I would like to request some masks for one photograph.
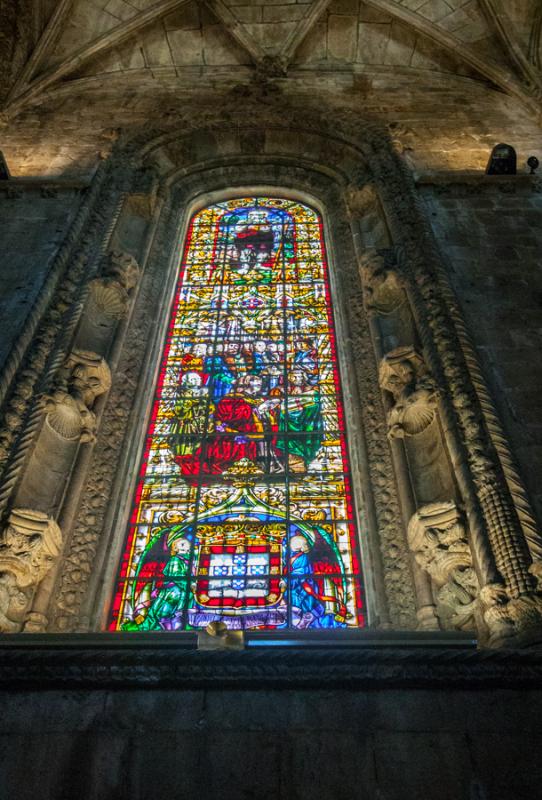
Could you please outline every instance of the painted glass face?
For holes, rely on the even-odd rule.
[[[252,197],[217,203],[194,215],[187,237],[133,509],[111,614],[110,630],[143,631],[200,629],[219,619],[233,629],[310,629],[358,627],[365,625],[359,559],[322,224],[319,215],[307,206],[283,198]]]

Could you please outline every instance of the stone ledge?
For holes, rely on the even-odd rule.
[[[9,180],[0,180],[0,193],[9,194],[15,193],[19,194],[31,192],[38,192],[53,196],[59,192],[68,191],[82,192],[88,188],[91,180],[79,179],[45,178],[18,178],[10,177]]]
[[[146,687],[207,688],[211,689],[272,687],[277,688],[313,688],[325,686],[358,689],[412,688],[540,688],[542,680],[542,651],[534,649],[518,650],[477,650],[467,645],[388,644],[355,646],[313,646],[274,644],[249,645],[244,651],[197,651],[195,634],[165,637],[150,635],[108,638],[107,643],[100,642],[100,636],[46,637],[4,637],[0,643],[0,688],[68,688]]]
[[[542,191],[542,172],[534,175],[521,173],[516,175],[488,175],[480,171],[444,171],[421,173],[415,177],[416,187],[435,187],[441,191],[459,190],[463,189],[469,193],[495,191],[505,194],[522,193],[537,193]]]

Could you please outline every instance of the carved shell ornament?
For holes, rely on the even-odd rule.
[[[47,399],[45,408],[47,412],[46,423],[51,430],[63,439],[75,441],[80,438],[84,441],[91,441],[94,428],[94,415],[88,410],[84,404],[67,393],[59,391]]]
[[[426,391],[415,392],[405,400],[405,402],[398,403],[390,413],[388,420],[390,438],[401,438],[405,436],[414,436],[422,432],[429,427],[435,418],[435,406],[433,394]]]
[[[395,401],[394,405],[388,415],[388,434],[391,439],[417,435],[429,427],[436,417],[438,394],[433,382],[428,375],[423,359],[414,348],[409,346],[396,348],[385,355],[380,364],[379,375],[380,387],[391,393]]]
[[[126,315],[128,304],[128,294],[121,284],[113,279],[103,278],[99,278],[90,282],[91,302],[97,312],[113,319],[120,319]]]

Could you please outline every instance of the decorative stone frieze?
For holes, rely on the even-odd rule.
[[[417,562],[431,577],[435,587],[436,613],[443,628],[450,628],[470,630],[475,629],[475,617],[479,587],[467,538],[464,519],[454,501],[449,501],[425,505],[415,513],[408,526],[408,542]]]
[[[402,438],[406,436],[415,436],[425,430],[433,421],[437,412],[438,394],[434,382],[427,373],[427,369],[422,357],[410,346],[397,348],[385,355],[380,364],[379,380],[381,388],[391,393],[394,399],[394,404],[388,415],[388,435],[392,438]]]
[[[0,542],[0,632],[15,632],[22,627],[36,588],[51,568],[61,552],[62,538],[61,530],[55,521],[43,512],[30,509],[17,508],[12,510]]]

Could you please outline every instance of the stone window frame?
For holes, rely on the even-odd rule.
[[[144,435],[155,396],[148,388],[157,384],[164,341],[178,279],[178,265],[184,249],[189,226],[194,214],[212,204],[238,197],[267,196],[284,198],[306,204],[318,212],[323,224],[331,295],[336,331],[341,387],[344,402],[352,488],[356,501],[356,518],[362,566],[362,580],[375,571],[371,568],[374,558],[369,543],[360,532],[370,526],[363,506],[362,487],[370,483],[365,442],[355,377],[349,375],[349,367],[354,361],[346,312],[347,300],[337,274],[336,260],[340,257],[347,260],[357,277],[357,264],[355,254],[338,251],[328,219],[328,210],[320,198],[304,190],[298,190],[278,184],[250,185],[227,188],[206,192],[192,198],[178,210],[177,220],[172,213],[172,225],[165,237],[171,246],[171,257],[163,260],[167,267],[165,278],[164,300],[160,304],[160,320],[155,329],[147,354],[137,390],[135,415],[143,435],[131,435],[130,451],[123,460],[121,471],[126,477],[117,478],[112,494],[118,500],[113,503],[119,510],[107,533],[111,546],[106,548],[110,554],[102,569],[102,590],[96,599],[94,616],[98,620],[101,607],[102,628],[106,625],[120,559],[125,543],[125,537],[144,445]],[[377,624],[383,611],[377,591],[369,580],[364,593],[369,626]],[[179,232],[179,242],[174,243],[174,230]],[[385,593],[380,586],[381,597]]]
[[[232,112],[226,125],[219,109],[201,126],[152,131],[121,141],[99,171],[52,270],[49,306],[29,321],[29,349],[14,356],[3,378],[12,435],[5,450],[0,505],[6,516],[2,557],[10,556],[10,543],[36,523],[17,517],[18,495],[44,426],[43,392],[58,388],[59,373],[66,367],[88,308],[92,280],[118,280],[119,265],[102,268],[120,248],[137,261],[142,274],[136,285],[122,284],[126,301],[107,354],[113,382],[89,400],[98,425],[96,441],[82,442],[69,472],[70,486],[60,506],[49,515],[51,523],[44,539],[42,522],[40,543],[51,537],[52,524],[61,523],[62,555],[47,555],[52,564],[26,579],[31,597],[21,626],[26,631],[70,632],[100,629],[106,559],[111,558],[114,504],[105,496],[113,475],[127,466],[121,455],[127,432],[141,427],[141,407],[134,403],[137,376],[143,375],[142,354],[167,269],[173,262],[174,246],[181,247],[178,212],[214,192],[253,191],[255,187],[306,198],[320,210],[327,225],[332,262],[340,267],[349,301],[349,328],[366,454],[364,496],[369,531],[364,563],[374,627],[403,629],[423,626],[428,594],[428,573],[409,553],[399,491],[403,467],[392,454],[387,437],[385,397],[379,386],[371,325],[358,265],[367,243],[366,217],[378,206],[379,222],[386,231],[379,244],[391,259],[404,287],[430,375],[438,385],[441,420],[468,521],[468,546],[480,589],[475,599],[479,638],[488,644],[529,643],[539,635],[541,612],[538,579],[542,545],[532,512],[431,234],[420,210],[409,173],[383,130],[346,112],[329,121],[296,111],[281,126],[259,107],[247,125],[245,118]],[[48,357],[42,358],[45,333]]]

